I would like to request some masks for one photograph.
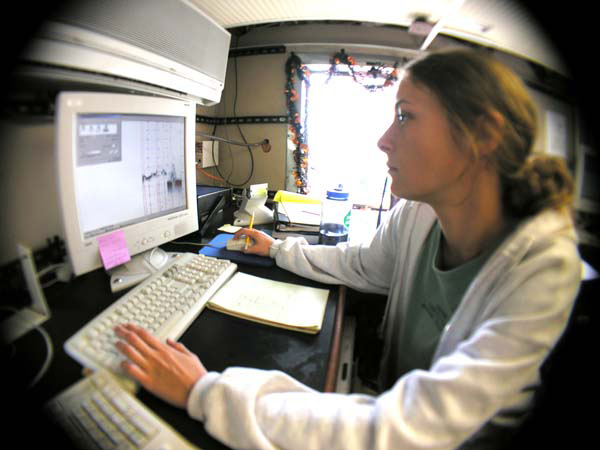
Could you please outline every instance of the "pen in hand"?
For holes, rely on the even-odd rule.
[[[245,245],[245,246],[244,250],[247,250],[250,244],[250,236],[246,236]],[[251,230],[253,229],[254,215],[254,213],[252,213],[250,221],[249,228]]]

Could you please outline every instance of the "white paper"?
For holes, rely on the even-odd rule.
[[[233,311],[249,317],[253,317],[275,323],[301,328],[320,329],[323,319],[329,293],[328,289],[322,289],[275,281],[238,272],[209,300],[211,305],[220,307],[226,310]]]
[[[227,233],[235,233],[241,229],[242,228],[238,226],[234,226],[230,224],[226,224],[218,228],[218,230]]]

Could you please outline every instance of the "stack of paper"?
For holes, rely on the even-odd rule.
[[[284,191],[278,191],[274,197],[274,201],[276,214],[275,231],[280,232],[290,232],[312,234],[318,235],[321,216],[321,201],[305,195]]]
[[[275,281],[249,275],[238,271],[211,299],[207,304],[209,308],[235,316],[268,325],[314,334],[320,331],[324,316],[329,293],[328,289],[321,289]]]

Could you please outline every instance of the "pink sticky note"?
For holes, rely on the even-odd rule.
[[[123,231],[121,230],[114,231],[116,232],[101,236],[98,239],[98,245],[100,254],[104,267],[106,270],[124,263],[130,261],[131,258],[128,250]]]

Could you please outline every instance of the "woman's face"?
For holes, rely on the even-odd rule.
[[[425,88],[415,83],[407,76],[402,79],[399,86],[393,122],[378,142],[379,148],[387,154],[389,171],[392,181],[392,192],[397,196],[408,199],[426,202],[433,206],[441,201],[452,198],[453,193],[464,192],[466,173],[472,162],[469,152],[459,147],[452,135],[450,125],[443,107],[436,97]]]

